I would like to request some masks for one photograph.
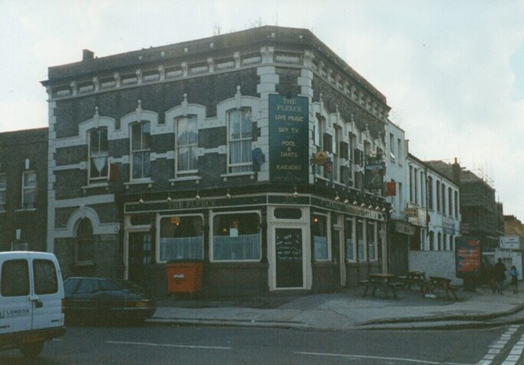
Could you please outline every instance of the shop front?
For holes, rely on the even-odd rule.
[[[124,247],[125,278],[138,282],[160,296],[167,294],[166,264],[175,261],[199,261],[203,263],[202,294],[211,296],[260,294],[270,291],[286,291],[326,292],[345,286],[355,285],[371,271],[380,271],[385,251],[384,228],[386,215],[375,210],[332,201],[312,195],[299,195],[269,194],[161,201],[155,200],[124,203],[125,220]]]

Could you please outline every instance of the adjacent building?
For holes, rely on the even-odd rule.
[[[0,251],[19,250],[25,250],[46,251],[47,202],[48,160],[47,162],[48,128],[25,130],[0,133]]]
[[[434,168],[430,164],[420,160],[415,156],[409,153],[408,161],[409,196],[406,211],[409,221],[415,228],[415,235],[411,236],[410,245],[410,270],[425,271],[428,275],[455,278],[455,239],[460,236],[461,219],[460,202],[461,191],[458,184],[453,180]]]
[[[427,161],[428,165],[455,182],[460,188],[460,194],[461,234],[465,236],[475,237],[480,239],[483,252],[494,251],[499,245],[499,237],[504,235],[504,225],[503,204],[495,200],[495,190],[489,178],[483,174],[479,174],[462,168],[455,158],[453,165],[442,161]]]
[[[86,49],[80,62],[49,68],[48,80],[43,82],[49,97],[49,171],[47,223],[47,249],[58,255],[65,275],[89,275],[123,277],[136,281],[162,294],[166,287],[165,264],[173,260],[201,260],[204,264],[203,292],[211,294],[247,293],[286,290],[323,291],[356,284],[370,273],[387,270],[387,224],[391,203],[385,200],[384,169],[391,157],[386,152],[389,107],[385,97],[308,30],[268,26],[182,43],[99,58]]]

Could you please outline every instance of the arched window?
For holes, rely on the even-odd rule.
[[[92,224],[90,220],[86,218],[80,220],[77,226],[76,234],[75,251],[75,264],[85,264],[93,262],[94,254],[94,238]]]

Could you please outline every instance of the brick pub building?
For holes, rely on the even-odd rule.
[[[49,68],[49,79],[43,82],[49,94],[49,159],[48,250],[57,254],[65,275],[89,275],[123,277],[142,283],[160,295],[166,292],[165,262],[177,259],[204,260],[203,294],[216,295],[258,293],[287,290],[320,292],[357,284],[370,273],[387,270],[386,220],[390,208],[383,198],[385,131],[389,109],[385,97],[308,30],[268,26],[187,42],[98,58],[86,49],[81,62]]]

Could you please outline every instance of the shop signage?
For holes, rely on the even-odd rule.
[[[499,238],[500,242],[500,248],[504,249],[508,249],[519,250],[520,248],[520,240],[518,236],[502,236]]]
[[[395,222],[395,228],[396,232],[403,234],[409,235],[411,236],[415,235],[415,227],[412,226],[406,223],[400,222]]]
[[[462,277],[458,274],[469,274],[477,272],[481,266],[481,249],[480,240],[476,238],[457,237],[455,242],[456,258],[456,265],[457,277]]]
[[[373,164],[367,164],[365,167],[365,187],[368,189],[383,189],[383,183],[384,165],[381,163],[375,163]]]
[[[309,102],[307,97],[287,97],[275,94],[269,94],[269,136],[270,150],[269,154],[270,170],[270,182],[275,183],[308,184],[309,166],[309,158],[308,154],[309,146],[308,140],[309,122]]]
[[[450,234],[454,235],[455,233],[455,224],[454,220],[446,217],[443,217],[442,225],[443,227],[443,232],[446,234]]]

